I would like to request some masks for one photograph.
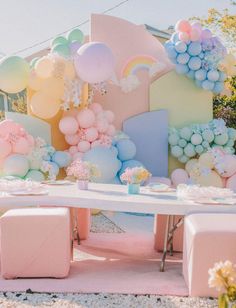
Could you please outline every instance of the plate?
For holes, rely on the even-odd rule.
[[[148,189],[153,192],[168,192],[175,191],[175,189],[174,189],[169,186],[165,184],[160,184],[162,183],[158,184],[156,183],[154,184],[150,184],[148,185]]]
[[[71,185],[74,183],[67,180],[58,180],[52,181],[54,180],[48,180],[50,181],[45,181],[41,182],[44,184],[51,185]]]
[[[41,191],[37,190],[39,191],[17,191],[9,193],[10,195],[17,196],[31,196],[46,195],[49,193],[47,190],[39,190]]]

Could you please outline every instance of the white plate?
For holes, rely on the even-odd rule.
[[[168,192],[175,191],[175,189],[174,189],[169,186],[165,184],[164,184],[152,183],[154,184],[149,184],[147,187],[150,191],[155,192]]]
[[[31,196],[46,195],[49,193],[47,190],[40,190],[36,191],[36,190],[34,191],[17,191],[9,193],[10,195],[17,196]]]
[[[67,180],[58,180],[52,181],[48,180],[50,181],[43,181],[43,184],[52,185],[71,185],[74,183]]]

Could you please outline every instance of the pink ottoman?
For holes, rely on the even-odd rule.
[[[10,210],[3,215],[0,220],[1,238],[1,274],[5,279],[9,279],[21,277],[49,277],[62,278],[67,276],[70,268],[71,252],[70,215],[69,209],[65,208],[27,208],[23,209],[16,209]]]
[[[184,278],[189,290],[189,296],[200,296],[205,297],[212,296],[216,297],[217,293],[214,289],[208,287],[208,270],[213,267],[216,262],[229,260],[236,264],[236,214],[231,213],[231,214],[220,213],[216,214],[212,213],[191,214],[185,218],[184,233],[183,271]]]

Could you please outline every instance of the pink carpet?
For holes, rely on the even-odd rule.
[[[181,271],[182,267],[181,261],[176,256],[168,259],[165,273],[159,272],[159,265],[160,255],[155,252],[153,248],[153,240],[152,235],[133,235],[128,233],[114,234],[95,234],[91,233],[89,240],[83,241],[82,245],[76,247],[74,254],[75,261],[72,263],[69,277],[65,279],[26,279],[8,280],[0,279],[0,291],[24,291],[30,288],[32,291],[45,292],[69,292],[92,293],[113,293],[136,294],[148,294],[169,295],[186,296],[188,293]]]

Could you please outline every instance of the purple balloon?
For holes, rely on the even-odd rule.
[[[114,57],[110,48],[106,44],[99,42],[91,42],[85,44],[78,49],[74,62],[77,74],[83,81],[90,83],[100,83],[104,81],[109,79],[112,75],[114,70],[115,64]]]
[[[73,41],[72,44],[71,42],[69,46],[71,54],[74,55],[75,55],[78,50],[81,46],[81,43],[77,41]]]

